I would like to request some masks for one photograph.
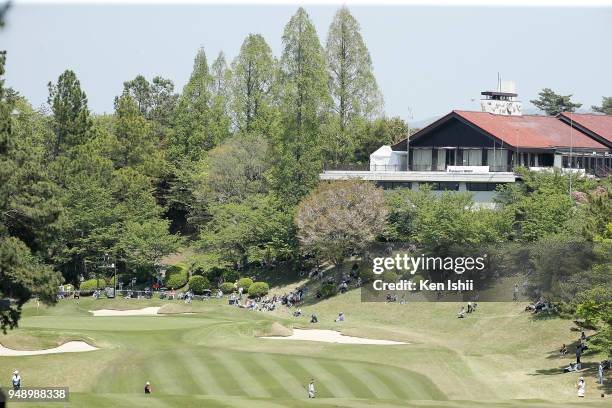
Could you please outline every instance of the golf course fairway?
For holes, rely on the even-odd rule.
[[[571,357],[559,358],[557,350],[562,343],[570,344],[577,336],[570,321],[556,318],[536,319],[524,312],[521,303],[481,303],[476,312],[463,319],[456,319],[457,303],[361,303],[358,289],[302,308],[305,317],[292,317],[292,310],[283,306],[272,312],[255,312],[227,305],[227,299],[214,299],[186,304],[180,301],[104,299],[61,300],[55,308],[27,304],[19,328],[0,338],[3,345],[15,349],[36,349],[51,348],[69,341],[84,341],[100,349],[88,352],[0,358],[0,385],[7,390],[13,369],[19,369],[25,387],[69,387],[70,401],[51,404],[55,407],[363,407],[480,407],[574,407],[577,401],[574,384],[580,374],[588,383],[586,399],[580,401],[580,406],[603,406],[610,401],[600,401],[592,364],[596,356],[583,358],[585,369],[580,373],[563,374],[560,369]],[[331,329],[353,336],[406,342],[401,345],[368,345],[261,339],[256,336],[279,335],[280,327]],[[106,309],[137,309],[161,306],[160,315],[94,317],[89,310]],[[311,378],[316,382],[317,398],[308,401],[305,388]],[[334,318],[340,310],[346,314],[346,322],[335,323]],[[145,396],[142,389],[149,380],[154,393]],[[320,323],[311,325],[307,316],[316,312]],[[44,407],[49,403],[8,404],[17,406]]]

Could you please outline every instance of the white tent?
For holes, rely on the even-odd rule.
[[[394,152],[389,145],[384,145],[370,155],[370,171],[402,171],[405,167],[405,155],[402,155],[402,152]]]

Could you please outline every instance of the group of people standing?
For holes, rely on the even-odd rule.
[[[577,342],[575,351],[576,363],[571,363],[562,370],[566,373],[578,371],[582,369],[581,357],[584,351],[588,349],[588,346],[586,342],[589,338],[583,330]],[[597,380],[598,384],[603,385],[604,381],[604,371],[609,364],[609,361],[603,361],[598,364],[597,371]],[[576,384],[577,396],[581,398],[584,398],[586,390],[586,380],[581,376]],[[568,347],[564,343],[559,351],[561,357],[562,357],[568,354]],[[601,397],[606,397],[602,392]]]

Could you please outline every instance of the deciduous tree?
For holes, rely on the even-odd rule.
[[[363,249],[383,231],[387,214],[382,189],[376,188],[371,182],[351,180],[331,183],[323,183],[303,200],[299,203],[295,220],[297,228],[297,234],[302,252],[316,256],[321,260],[332,262],[337,265],[341,263],[344,258]]]

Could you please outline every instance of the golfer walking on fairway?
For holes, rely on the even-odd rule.
[[[12,378],[12,382],[13,388],[15,391],[19,390],[21,387],[21,378],[18,371],[16,370],[14,370]]]
[[[310,383],[308,385],[308,389],[307,387],[308,393],[308,398],[314,398],[315,396],[315,392],[314,379],[311,379]]]

